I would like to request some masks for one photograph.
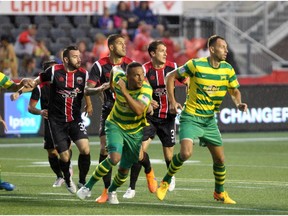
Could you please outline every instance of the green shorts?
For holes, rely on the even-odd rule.
[[[139,154],[142,141],[143,134],[143,130],[135,134],[129,134],[114,123],[110,121],[106,120],[105,122],[106,144],[106,148],[109,154],[113,152],[118,152],[121,156],[120,165],[118,165],[122,168],[126,169],[130,169],[133,164],[133,163],[137,163],[139,159]]]
[[[200,142],[200,146],[205,146],[209,144],[217,146],[222,146],[223,144],[220,132],[214,116],[212,117],[202,117],[191,115],[183,111],[182,112],[180,118],[179,135],[180,141],[184,139],[189,139],[193,140],[197,138],[199,138]]]

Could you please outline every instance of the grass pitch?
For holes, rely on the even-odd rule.
[[[42,138],[0,138],[0,162],[2,166],[2,179],[12,183],[16,186],[16,190],[9,192],[0,189],[0,215],[11,215],[288,215],[288,133],[280,132],[276,133],[251,133],[223,134],[225,150],[227,173],[225,187],[229,194],[237,203],[236,205],[226,205],[213,200],[213,194],[214,184],[211,157],[207,149],[195,145],[193,155],[176,175],[176,187],[173,192],[169,192],[163,201],[159,201],[154,194],[149,193],[143,169],[136,186],[136,196],[132,199],[126,199],[122,197],[128,187],[129,180],[117,190],[120,205],[98,204],[93,201],[100,195],[103,188],[102,180],[95,185],[92,191],[92,197],[84,201],[79,200],[75,195],[69,194],[64,185],[60,188],[52,188],[55,177],[48,165],[46,150],[43,149]],[[166,170],[161,144],[157,138],[149,147],[149,154],[158,182],[160,182]],[[92,164],[87,179],[87,181],[99,160],[99,137],[90,137],[91,145],[91,156]],[[77,165],[78,151],[73,143],[73,154],[74,182],[78,182],[78,169]],[[175,153],[179,152],[179,143],[175,148]],[[113,176],[116,170],[114,167]]]

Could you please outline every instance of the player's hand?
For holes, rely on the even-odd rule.
[[[93,108],[92,104],[88,105],[86,105],[84,106],[85,112],[86,117],[88,114],[88,116],[92,116],[93,112]]]
[[[14,101],[18,99],[20,95],[18,92],[16,92],[10,95],[11,102],[12,101]]]
[[[117,83],[120,88],[120,89],[122,92],[123,94],[126,90],[127,92],[126,84],[123,79],[120,78],[118,82]]]
[[[104,91],[110,88],[110,83],[108,82],[104,83],[100,86],[102,87],[101,90]]]
[[[154,110],[152,109],[154,109],[151,103],[148,108],[147,113],[148,114],[152,116],[154,114]]]
[[[159,106],[158,102],[154,100],[151,100],[151,107],[152,105],[153,109],[157,109]]]
[[[243,112],[247,112],[248,105],[245,103],[239,103],[241,104],[237,104],[237,108],[241,111]]]
[[[41,115],[44,119],[48,119],[48,110],[47,109],[43,109],[42,111],[41,109]]]
[[[179,108],[180,109],[182,110],[182,105],[179,103],[175,101],[175,102],[170,103],[169,106],[169,110],[171,114],[177,114]]]
[[[24,78],[21,80],[21,84],[27,88],[34,88],[35,87],[35,83],[33,79],[29,78]]]

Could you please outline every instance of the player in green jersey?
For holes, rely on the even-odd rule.
[[[241,93],[238,89],[239,85],[233,67],[225,61],[228,52],[226,40],[220,36],[214,35],[209,38],[208,42],[208,46],[211,56],[197,59],[192,59],[187,62],[181,67],[169,73],[166,78],[167,83],[168,99],[170,103],[170,109],[171,113],[176,113],[178,108],[182,108],[180,104],[176,101],[174,93],[174,81],[182,77],[190,77],[189,92],[182,112],[180,118],[179,136],[180,142],[180,152],[173,157],[168,170],[156,192],[158,199],[162,200],[165,198],[172,176],[182,167],[183,163],[191,157],[193,150],[193,144],[195,139],[199,137],[200,145],[207,147],[211,154],[213,161],[213,171],[215,179],[215,183],[214,198],[226,204],[235,204],[236,202],[230,198],[224,188],[226,169],[224,163],[224,149],[220,133],[215,118],[215,113],[219,112],[221,104],[227,92],[228,91],[234,103],[238,109],[245,112],[247,109],[247,104],[242,102],[241,97]]]
[[[33,80],[25,78],[20,81],[20,83],[15,83],[11,80],[5,74],[0,72],[0,88],[4,88],[10,91],[16,91],[18,90],[25,85],[25,86],[29,86],[32,85]],[[4,189],[8,191],[10,191],[14,190],[15,186],[13,184],[6,182],[2,181],[1,174],[1,164],[0,166],[0,190]],[[2,124],[4,128],[5,131],[7,131],[7,126],[1,115],[0,116],[0,124]]]
[[[113,67],[110,76],[110,84],[115,94],[115,102],[111,111],[105,123],[105,129],[107,140],[108,157],[97,166],[88,182],[81,188],[77,192],[77,196],[82,200],[91,196],[91,190],[95,183],[108,173],[112,166],[116,166],[118,162],[120,162],[118,171],[108,189],[108,200],[110,204],[120,204],[117,198],[116,189],[122,185],[127,180],[129,169],[131,168],[132,164],[138,162],[138,159],[142,141],[143,133],[143,127],[148,125],[145,115],[154,109],[150,105],[152,98],[152,89],[148,82],[145,81],[144,71],[141,64],[136,62],[132,62],[127,67],[127,74],[118,66]]]

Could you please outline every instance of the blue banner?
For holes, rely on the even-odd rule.
[[[4,96],[4,118],[7,125],[8,130],[5,134],[37,134],[39,131],[41,124],[42,115],[35,115],[28,112],[28,107],[31,94],[32,93],[25,93],[20,96],[17,101],[11,101],[9,96],[13,93],[5,93]],[[40,103],[39,101],[36,107],[36,108],[40,109]]]

